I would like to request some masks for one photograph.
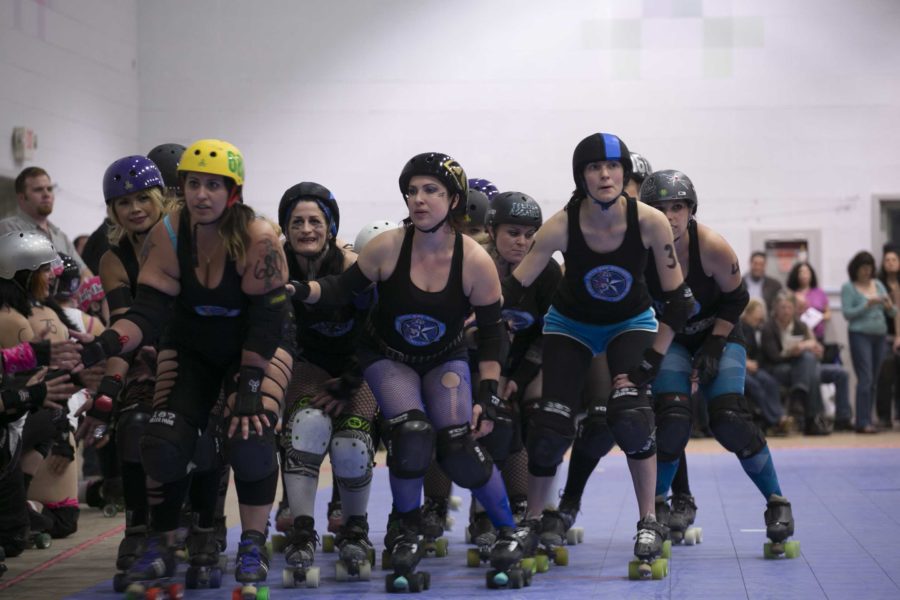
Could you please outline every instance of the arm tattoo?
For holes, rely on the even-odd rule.
[[[265,246],[263,258],[257,261],[254,267],[253,275],[256,279],[264,281],[266,292],[277,286],[283,284],[282,275],[284,264],[282,255],[278,248],[273,244],[271,240],[267,239],[262,242]]]
[[[141,253],[139,258],[139,262],[140,266],[143,266],[147,260],[152,249],[155,245],[151,239],[147,238],[142,248]]]
[[[46,319],[42,319],[42,321],[45,325],[47,330],[51,333],[57,333],[58,329],[53,319],[51,317]]]
[[[733,275],[738,273],[739,271],[739,266],[737,262],[736,262],[731,265],[731,274]]]
[[[666,244],[663,249],[668,253],[668,258],[671,262],[665,265],[670,269],[674,269],[677,265],[677,261],[674,254],[674,248],[672,244]]]
[[[20,342],[32,341],[27,337],[27,329],[25,328],[21,328],[18,333],[17,336],[17,340],[18,338]]]

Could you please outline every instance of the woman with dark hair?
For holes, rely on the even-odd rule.
[[[898,374],[900,374],[900,339],[898,321],[900,321],[900,312],[892,318],[887,320],[888,334],[885,347],[885,357],[882,363],[876,388],[876,412],[881,427],[888,429],[892,428],[892,417],[891,400],[893,397],[894,417],[900,419],[900,385],[898,385]],[[897,248],[888,246],[884,249],[882,261],[878,274],[878,279],[888,291],[891,299],[895,306],[900,305],[900,253]]]
[[[822,289],[818,287],[816,274],[810,263],[804,261],[796,263],[787,276],[786,287],[794,292],[798,317],[811,308],[821,313],[821,320],[813,328],[813,332],[818,341],[823,342],[825,333],[825,328],[831,316],[827,295]]]
[[[871,423],[872,406],[875,392],[875,370],[880,367],[884,353],[884,339],[888,332],[887,317],[893,318],[896,314],[896,309],[884,284],[875,277],[875,259],[868,251],[861,251],[852,258],[848,266],[849,281],[843,284],[841,291],[842,311],[848,322],[849,338],[852,363],[857,377],[856,396],[856,432],[868,434],[877,433],[878,429]]]

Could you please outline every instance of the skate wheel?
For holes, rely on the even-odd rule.
[[[683,540],[685,545],[693,545],[697,544],[702,543],[702,528],[690,527],[684,532]]]
[[[444,525],[444,530],[447,531],[452,530],[453,527],[455,523],[455,519],[451,516],[449,515],[445,518]]]
[[[226,571],[228,567],[228,558],[225,554],[220,554],[218,561],[218,568],[222,571]]]
[[[141,600],[144,598],[145,590],[144,586],[138,583],[132,583],[127,586],[125,593],[126,600]]]
[[[392,565],[392,561],[390,553],[386,548],[382,553],[382,569],[385,570],[391,569]]]
[[[668,560],[671,556],[671,551],[672,543],[669,539],[663,542],[661,553],[661,557]]]
[[[121,593],[125,592],[128,587],[128,578],[126,573],[115,573],[113,580],[113,588],[115,593]]]
[[[575,529],[577,533],[577,543],[580,543],[579,544],[584,542],[584,528],[580,527],[575,528]]]
[[[177,583],[173,583],[166,587],[166,597],[170,600],[182,600],[184,596],[184,588],[181,584]]]
[[[575,527],[569,529],[566,533],[566,543],[569,545],[576,545],[583,540],[583,528],[573,528]]]
[[[560,546],[554,549],[554,554],[553,558],[555,563],[560,566],[568,566],[569,557],[567,548]]]
[[[524,587],[524,575],[521,569],[515,568],[510,570],[509,575],[509,587],[513,589],[519,589]]]
[[[448,505],[449,509],[454,511],[458,511],[462,505],[462,498],[458,496],[451,495],[448,500]]]
[[[322,539],[322,548],[323,552],[328,553],[333,553],[335,550],[335,536],[330,534],[325,534]]]
[[[102,507],[102,513],[104,517],[111,518],[116,517],[119,511],[117,506],[113,504],[108,504]]]
[[[629,569],[628,576],[630,580],[640,580],[652,577],[652,568],[651,564],[636,559],[629,562]]]
[[[772,559],[779,558],[782,553],[777,551],[779,549],[778,545],[768,542],[764,543],[764,558],[768,559]],[[775,547],[773,550],[773,545]]]
[[[375,550],[374,548],[370,548],[367,553],[368,562],[370,563],[370,566],[374,568],[376,560],[376,555]]]
[[[549,558],[546,554],[538,554],[535,558],[536,569],[538,573],[543,573],[548,571],[550,567],[550,563]]]
[[[198,573],[196,567],[191,566],[186,570],[185,575],[185,587],[188,589],[196,589],[198,586]]]
[[[282,583],[284,588],[292,588],[296,587],[296,584],[294,576],[294,570],[290,568],[286,568],[282,570]]]
[[[468,544],[472,543],[472,539],[468,527],[466,527],[464,531],[464,541],[467,545]]]
[[[668,575],[668,560],[664,558],[657,558],[651,565],[651,575],[652,579],[657,580],[662,579]]]
[[[344,582],[349,580],[349,573],[346,564],[342,560],[338,560],[335,564],[335,575],[336,581],[340,582]]]
[[[360,580],[364,581],[368,581],[371,579],[371,575],[372,567],[371,563],[366,562],[359,565],[359,572],[358,576]]]
[[[800,542],[793,540],[785,543],[785,557],[789,559],[796,558],[800,556]]]
[[[271,541],[272,550],[277,553],[283,553],[287,545],[287,536],[283,535],[273,535]]]
[[[320,580],[320,571],[319,567],[311,567],[307,569],[305,576],[305,588],[318,588]]]
[[[410,586],[409,581],[406,577],[389,574],[386,579],[386,590],[390,592],[406,591]]]
[[[435,556],[440,558],[441,557],[446,557],[448,553],[449,540],[444,537],[440,537],[435,540]]]
[[[163,589],[156,587],[152,587],[147,589],[144,595],[145,600],[163,600]]]
[[[265,586],[258,588],[255,598],[251,598],[247,600],[269,600],[270,597],[269,588],[268,586]]]
[[[468,548],[466,555],[466,566],[472,568],[479,567],[481,563],[480,554],[479,550],[475,548]]]
[[[508,585],[510,581],[510,576],[506,573],[501,571],[492,572],[494,573],[492,579],[496,587],[504,587]]]
[[[526,573],[533,574],[536,570],[535,559],[531,557],[523,558],[520,563],[521,567]],[[530,580],[530,576],[528,579]]]
[[[34,535],[34,543],[36,548],[41,549],[45,549],[49,548],[52,544],[52,539],[50,535],[45,532]]]
[[[218,568],[215,568],[211,570],[208,582],[208,586],[213,589],[217,589],[221,586],[222,576],[222,570]]]

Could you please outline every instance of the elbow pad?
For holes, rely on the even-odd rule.
[[[288,304],[288,298],[286,288],[282,285],[262,295],[251,296],[248,313],[249,321],[249,331],[243,348],[259,355],[266,360],[271,359],[282,340],[282,333],[284,321],[289,318],[287,310]]]
[[[522,299],[525,294],[527,288],[511,274],[501,280],[501,286],[503,298],[503,307],[509,307],[516,306]]]
[[[478,348],[477,357],[479,362],[488,361],[497,361],[501,363],[505,363],[509,347],[509,340],[506,330],[505,323],[501,318],[500,301],[490,305],[474,307],[475,316],[478,329],[477,334]]]
[[[133,305],[122,318],[132,322],[141,330],[143,345],[152,345],[157,339],[164,325],[168,320],[174,301],[173,297],[151,286],[144,284],[138,284],[136,297]]]
[[[328,276],[316,280],[320,286],[320,297],[317,304],[324,307],[338,307],[348,304],[354,296],[363,292],[372,283],[363,273],[356,262],[351,267],[339,275]]]
[[[669,326],[677,333],[681,331],[693,312],[695,303],[691,289],[683,282],[679,287],[672,291],[663,292],[663,297],[665,304],[659,320]]]
[[[716,316],[718,318],[733,324],[737,323],[744,309],[749,301],[749,295],[745,283],[742,279],[740,285],[730,292],[722,292],[719,309]]]

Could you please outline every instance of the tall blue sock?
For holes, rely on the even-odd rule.
[[[502,477],[498,469],[494,466],[492,475],[488,482],[480,488],[473,489],[472,493],[485,510],[494,527],[514,527],[515,524]]]
[[[665,462],[658,459],[657,461],[656,496],[665,496],[670,489],[680,463],[680,458],[670,462]]]
[[[780,486],[772,457],[767,445],[754,456],[740,460],[742,467],[763,495],[766,500],[773,494],[782,495]]]
[[[394,506],[398,512],[408,512],[421,506],[421,499],[424,482],[424,478],[408,479],[403,479],[390,474],[389,479],[392,492]]]

